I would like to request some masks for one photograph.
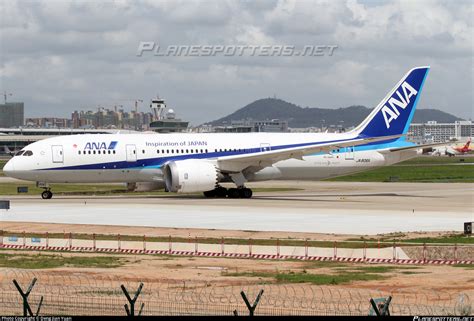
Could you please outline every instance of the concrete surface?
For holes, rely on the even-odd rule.
[[[300,191],[255,193],[255,197],[249,200],[233,199],[208,199],[196,196],[123,197],[119,196],[103,197],[56,197],[51,200],[43,200],[38,197],[11,197],[11,210],[0,212],[0,222],[39,222],[50,223],[164,227],[267,231],[281,231],[356,234],[373,234],[394,232],[423,231],[462,231],[464,222],[474,220],[473,207],[474,184],[438,183],[353,183],[331,182],[266,182],[251,185],[257,187],[295,187],[305,189]]]

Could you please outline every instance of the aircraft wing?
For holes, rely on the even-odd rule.
[[[263,168],[271,165],[279,161],[293,158],[300,159],[305,155],[322,152],[328,152],[333,149],[362,145],[373,142],[390,140],[398,138],[403,135],[395,135],[391,136],[387,136],[364,138],[359,137],[335,140],[336,141],[307,143],[294,145],[290,147],[282,146],[275,149],[249,154],[217,157],[217,164],[219,169],[224,172],[239,172],[247,168],[252,167]]]
[[[387,150],[379,151],[383,153],[383,152],[387,153],[388,152],[395,152],[399,151],[408,150],[426,149],[435,147],[439,146],[443,146],[447,144],[449,144],[449,142],[443,142],[441,143],[422,144],[418,145],[404,147],[394,148],[388,148]]]

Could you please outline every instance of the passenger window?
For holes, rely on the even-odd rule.
[[[142,150],[142,153],[145,154],[145,150]]]
[[[166,153],[169,154],[169,150],[166,150]]]
[[[207,154],[208,150],[208,149],[206,149],[205,151]]]
[[[157,154],[161,153],[159,152],[161,151],[157,150]]]
[[[89,149],[88,154],[91,154],[91,151]]]
[[[111,152],[112,151],[108,150],[108,154],[111,154]]]
[[[116,154],[116,151],[114,149],[113,154]]]
[[[81,155],[81,151],[79,149],[78,154]]]

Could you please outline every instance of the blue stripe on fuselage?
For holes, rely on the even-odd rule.
[[[137,161],[130,162],[124,161],[100,163],[52,168],[46,168],[41,170],[91,170],[112,169],[116,169],[161,168],[166,162],[190,159],[201,159],[214,158],[226,156],[251,154],[255,153],[262,152],[262,148],[260,147],[255,148],[245,149],[241,151],[213,152],[193,154],[167,156],[144,159],[137,159]],[[362,151],[415,146],[416,144],[405,141],[401,139],[394,139],[385,141],[368,143],[354,147],[355,152]],[[309,145],[314,145],[319,143],[311,142],[313,143],[306,143],[289,145],[271,146],[272,151]],[[306,156],[322,155],[327,153],[322,152],[308,155]],[[340,142],[346,140],[335,140],[337,141],[318,142],[321,143]],[[346,152],[346,148],[340,148],[340,153]]]
[[[119,169],[142,168],[160,168],[165,163],[170,161],[190,159],[200,159],[213,158],[225,156],[239,155],[252,154],[262,152],[263,147],[257,147],[255,148],[245,149],[241,151],[213,152],[203,153],[197,154],[177,155],[144,159],[138,159],[132,162],[122,161],[116,162],[98,163],[82,165],[60,167],[56,168],[46,168],[40,170],[72,170]],[[348,140],[358,139],[357,138],[346,139],[342,139],[330,141],[305,143],[285,145],[275,146],[270,146],[271,151],[307,146],[326,143],[333,143],[344,142]]]

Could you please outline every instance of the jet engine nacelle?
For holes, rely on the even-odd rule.
[[[163,170],[165,183],[167,191],[180,193],[201,192],[212,190],[215,188],[218,182],[218,172],[215,165],[212,163],[204,160],[188,159],[190,160],[174,161],[170,162],[165,165]]]

